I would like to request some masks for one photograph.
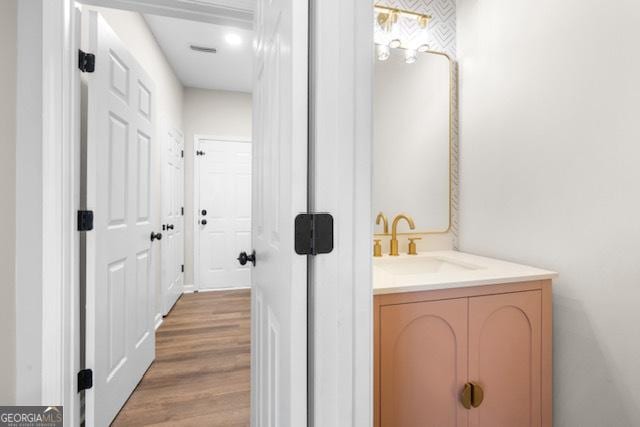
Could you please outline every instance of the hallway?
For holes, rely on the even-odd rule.
[[[113,423],[114,426],[171,425],[249,426],[250,415],[250,290],[184,294],[156,332],[157,347],[155,360]]]

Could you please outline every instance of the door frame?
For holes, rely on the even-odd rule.
[[[370,240],[372,235],[371,206],[371,148],[372,116],[371,111],[373,52],[373,1],[346,0],[310,0],[310,157],[309,166],[310,186],[309,209],[332,212],[336,222],[333,253],[311,258],[309,276],[309,394],[309,425],[372,425],[372,313]],[[18,54],[16,178],[16,309],[17,395],[20,403],[65,405],[65,425],[78,425],[81,418],[76,376],[79,369],[79,234],[76,230],[76,212],[79,208],[80,127],[76,36],[75,9],[73,0],[48,0],[41,2],[18,2]],[[149,10],[151,2],[144,0],[84,0],[86,4],[124,8],[144,13],[152,12],[177,17],[191,6],[188,2],[176,0],[162,10]]]
[[[200,240],[197,217],[199,217],[198,212],[200,212],[200,185],[199,181],[200,165],[196,153],[202,140],[208,140],[220,142],[239,142],[252,144],[252,140],[245,137],[225,137],[202,134],[195,134],[193,141],[193,178],[193,191],[192,195],[193,205],[193,217],[191,218],[193,234],[193,279],[194,283],[189,285],[190,289],[185,286],[185,291],[201,291],[200,268],[199,254]],[[219,289],[207,289],[207,291],[212,291],[232,289],[243,289],[241,288],[221,288]],[[252,156],[253,154],[253,146],[252,148]]]

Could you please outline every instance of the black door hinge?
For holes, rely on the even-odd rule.
[[[87,53],[79,49],[78,54],[78,65],[79,69],[83,72],[89,73],[93,73],[95,70],[95,54]]]
[[[184,150],[181,150],[181,158],[184,158]]]
[[[332,252],[334,246],[333,227],[333,217],[327,213],[317,213],[311,214],[307,213],[298,215],[295,219],[295,252],[300,255],[311,255],[324,254]]]
[[[181,267],[181,272],[184,272],[184,264],[182,264]]]
[[[181,215],[184,216],[184,207],[181,207]]]
[[[77,376],[78,386],[78,392],[92,388],[93,384],[93,375],[91,369],[84,369],[79,371]]]
[[[77,213],[77,227],[78,231],[88,231],[93,230],[93,220],[94,218],[93,211],[89,210],[79,210]]]

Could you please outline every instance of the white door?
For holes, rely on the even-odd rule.
[[[155,339],[153,319],[155,308],[155,290],[152,284],[151,261],[152,208],[150,170],[150,150],[155,141],[153,131],[153,110],[154,86],[151,80],[100,15],[91,11],[88,16],[89,50],[96,55],[95,73],[88,74],[87,175],[87,204],[94,212],[94,231],[87,233],[86,355],[87,367],[93,370],[94,381],[86,396],[86,418],[88,426],[105,426],[109,424],[132,392],[155,357]]]
[[[163,177],[162,206],[163,210],[162,219],[162,278],[161,282],[163,315],[167,315],[183,291],[184,279],[184,264],[183,255],[184,251],[183,190],[183,141],[182,134],[178,131],[172,131],[168,133],[163,160],[164,164]]]
[[[236,259],[240,251],[251,246],[251,158],[252,144],[248,141],[228,141],[205,139],[199,139],[196,145],[198,168],[196,187],[197,194],[196,213],[196,246],[197,267],[196,284],[200,290],[228,288],[251,287],[251,275],[249,266],[240,266]]]
[[[254,116],[253,209],[252,240],[256,255],[256,265],[252,273],[252,426],[271,427],[307,426],[307,259],[294,253],[294,218],[307,208],[307,198],[308,46],[308,2],[296,0],[258,0],[256,11],[256,52],[254,68]]]

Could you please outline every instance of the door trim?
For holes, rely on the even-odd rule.
[[[193,205],[192,217],[190,219],[192,224],[193,248],[193,284],[189,291],[199,291],[210,290],[207,288],[203,289],[201,284],[199,255],[200,241],[197,218],[200,211],[200,186],[199,179],[200,167],[199,162],[195,153],[199,149],[199,145],[202,140],[207,140],[219,142],[233,142],[252,143],[251,138],[241,137],[224,137],[212,135],[200,134],[195,134],[193,142],[193,150],[192,154],[194,158],[193,163],[193,191],[192,195]]]

